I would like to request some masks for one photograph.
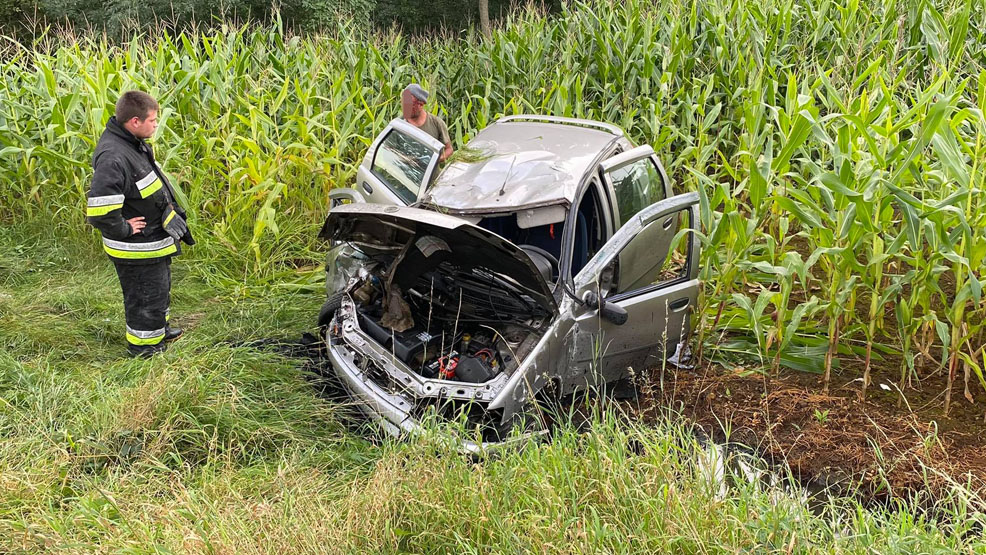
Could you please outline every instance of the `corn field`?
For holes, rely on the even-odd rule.
[[[700,191],[704,290],[696,320],[699,358],[721,360],[752,359],[769,373],[783,367],[821,374],[827,392],[833,368],[848,356],[862,359],[861,393],[865,396],[876,361],[899,360],[900,390],[931,372],[948,372],[945,412],[954,386],[970,402],[986,394],[984,366],[986,235],[986,4],[980,0],[846,0],[675,0],[655,2],[575,2],[556,18],[521,10],[488,37],[477,34],[411,39],[397,32],[366,34],[352,26],[323,36],[286,36],[278,26],[225,28],[195,34],[142,36],[117,47],[93,36],[59,37],[29,50],[7,40],[0,63],[0,198],[5,222],[54,222],[55,233],[82,244],[92,243],[82,215],[92,150],[120,91],[145,89],[162,102],[161,127],[155,140],[158,159],[185,192],[200,242],[185,259],[208,262],[214,278],[234,282],[248,275],[273,281],[297,274],[294,267],[316,264],[321,246],[313,238],[327,210],[329,189],[348,185],[370,140],[399,111],[398,92],[410,81],[420,81],[436,93],[431,108],[444,116],[458,146],[501,114],[536,113],[589,118],[620,124],[636,142],[653,144],[673,179],[676,192]]]

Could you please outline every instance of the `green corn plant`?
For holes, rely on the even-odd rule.
[[[818,262],[824,274],[824,302],[827,325],[828,346],[824,358],[823,393],[828,394],[832,369],[835,363],[844,329],[848,327],[847,316],[852,317],[850,301],[860,278],[855,252],[865,237],[856,217],[858,208],[863,196],[846,186],[839,175],[831,173],[822,174],[819,182],[822,186],[816,189],[820,198],[825,200],[816,210],[822,214],[825,225],[812,229],[811,234],[815,248],[805,265],[812,267]],[[849,177],[848,165],[843,165],[843,175]]]
[[[711,184],[707,177],[698,174],[702,225],[709,237],[704,247],[701,280],[712,288],[710,292],[703,291],[703,302],[699,303],[701,309],[697,326],[697,360],[702,361],[707,330],[718,327],[741,270],[740,262],[747,257],[747,249],[752,247],[756,229],[756,222],[742,217],[736,208],[737,204],[727,184]],[[707,308],[711,303],[716,306],[711,324],[707,324]],[[723,211],[711,210],[716,206],[724,207]],[[713,193],[710,197],[707,191],[711,188]]]
[[[192,222],[202,240],[186,256],[209,263],[203,278],[219,283],[310,281],[321,246],[314,236],[326,214],[330,189],[351,184],[357,165],[377,132],[399,112],[398,93],[410,80],[425,83],[435,94],[429,108],[445,117],[458,147],[503,114],[531,112],[596,119],[622,125],[635,144],[652,144],[668,170],[676,192],[699,190],[704,238],[697,351],[700,357],[741,356],[822,373],[825,392],[842,355],[875,358],[888,350],[902,349],[901,381],[923,378],[928,361],[981,378],[982,354],[977,348],[986,309],[975,293],[982,281],[984,224],[982,118],[986,88],[980,45],[986,44],[986,5],[975,0],[910,0],[871,2],[697,0],[661,2],[569,1],[557,17],[518,8],[486,38],[467,32],[460,36],[410,37],[396,30],[367,33],[347,24],[322,35],[290,36],[277,24],[158,32],[116,45],[84,32],[48,37],[32,48],[3,40],[0,64],[0,196],[2,225],[44,223],[66,241],[96,249],[82,214],[92,149],[120,91],[145,88],[162,102],[161,125],[154,145],[162,165],[187,197]],[[898,305],[896,319],[882,321],[887,304]]]
[[[983,184],[980,174],[984,130],[982,114],[966,111],[959,113],[934,134],[933,141],[935,151],[943,161],[944,173],[956,186],[956,192],[936,204],[927,215],[940,225],[943,233],[949,231],[942,239],[949,247],[944,256],[951,264],[951,273],[955,279],[954,294],[946,315],[950,325],[948,372],[944,410],[947,415],[950,408],[952,390],[959,362],[963,359],[966,370],[966,385],[970,368],[979,366],[973,361],[979,346],[970,344],[969,340],[974,334],[970,329],[968,319],[983,302],[982,290],[986,282],[978,277],[986,252],[986,243],[980,223],[983,204],[981,199],[983,188],[973,186]],[[974,145],[966,144],[954,130],[966,122],[978,127]],[[962,160],[968,153],[972,158],[971,172]],[[966,387],[966,397],[972,397]]]

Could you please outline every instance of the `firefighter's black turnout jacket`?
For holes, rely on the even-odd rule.
[[[177,215],[187,220],[185,211],[178,203],[172,186],[155,160],[151,147],[144,141],[136,137],[111,117],[96,147],[93,157],[94,174],[88,196],[86,214],[88,222],[101,231],[104,249],[114,262],[128,264],[149,264],[180,253],[180,243],[173,240],[164,228],[164,217],[170,206]],[[134,235],[126,220],[143,215],[146,226]],[[195,243],[190,231],[180,240],[190,245]]]

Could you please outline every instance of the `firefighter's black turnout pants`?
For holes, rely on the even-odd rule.
[[[156,352],[164,349],[164,339],[169,316],[171,278],[170,257],[166,257],[151,264],[125,264],[114,262],[123,293],[128,348],[132,354],[138,355]]]

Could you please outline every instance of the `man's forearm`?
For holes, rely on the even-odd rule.
[[[123,240],[132,235],[134,231],[130,224],[117,212],[113,214],[98,218],[89,218],[89,222],[101,232],[104,237],[114,240]]]

